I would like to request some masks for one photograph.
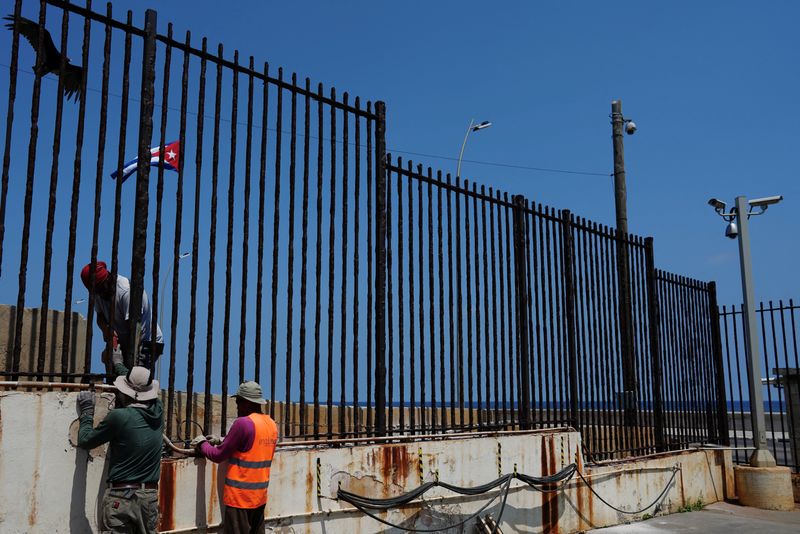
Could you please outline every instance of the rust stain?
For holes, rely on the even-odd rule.
[[[590,526],[590,522],[587,517],[585,508],[587,504],[587,494],[590,493],[588,489],[577,476],[575,478],[578,482],[576,493],[576,499],[578,519],[579,523],[578,528],[579,531],[589,530]],[[576,454],[575,461],[577,465],[577,469],[579,473],[583,473],[583,463],[580,454]]]
[[[381,454],[381,462],[380,469],[387,487],[391,482],[405,487],[405,483],[411,468],[412,457],[408,453],[405,445],[385,445],[380,448]]]
[[[315,481],[316,477],[316,461],[312,462],[313,458],[311,454],[306,455],[307,463],[306,474],[306,494],[305,511],[308,512],[312,511],[313,499],[316,495],[316,485]]]
[[[586,489],[588,501],[589,513],[589,517],[590,527],[593,529],[596,523],[594,516],[594,494],[590,491],[588,487]],[[587,470],[587,475],[591,475],[591,469]],[[591,481],[591,477],[587,477],[587,480]]]
[[[30,491],[30,498],[28,520],[29,526],[35,526],[38,515],[37,506],[37,500],[38,482],[40,478],[39,460],[41,449],[42,423],[43,415],[42,396],[37,394],[36,424],[35,437],[36,435],[35,446],[35,465],[33,477],[33,482]]]
[[[207,524],[212,524],[214,517],[214,511],[217,499],[217,464],[211,462],[207,462],[211,467],[211,485],[207,510]]]
[[[175,530],[175,496],[176,487],[175,483],[176,465],[175,461],[162,461],[158,495],[159,499],[159,521],[158,530]]]
[[[559,518],[558,493],[542,493],[542,520],[543,534],[558,534],[559,530],[558,522]],[[541,469],[543,475],[549,475],[553,474],[557,471],[556,462],[556,448],[554,436],[542,436],[541,452]],[[542,489],[549,490],[555,489],[556,485],[545,485]]]

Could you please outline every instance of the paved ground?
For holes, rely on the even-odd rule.
[[[678,532],[701,532],[705,534],[797,534],[800,530],[800,506],[791,512],[767,511],[725,503],[715,503],[698,512],[678,513],[641,522],[595,530],[599,534],[658,534]]]

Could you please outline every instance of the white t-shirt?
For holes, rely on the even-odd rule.
[[[110,325],[120,338],[128,340],[129,336],[129,324],[130,284],[129,279],[117,274],[117,282],[114,317],[114,323]],[[142,326],[141,337],[141,341],[145,342],[151,340],[151,321],[152,317],[149,299],[146,292],[142,292],[142,311],[141,320]],[[108,324],[110,313],[110,302],[98,297],[95,301],[95,311],[105,319]],[[160,328],[156,324],[156,342],[163,344],[163,337]]]

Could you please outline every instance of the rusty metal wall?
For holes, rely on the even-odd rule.
[[[732,496],[730,451],[688,451],[656,455],[631,461],[587,465],[581,455],[581,436],[574,431],[546,430],[418,441],[333,447],[326,446],[280,447],[274,462],[267,513],[269,529],[274,532],[376,532],[385,530],[378,523],[333,498],[339,486],[354,492],[373,496],[391,496],[407,491],[434,477],[460,486],[474,486],[497,478],[498,472],[517,471],[532,475],[551,474],[577,458],[579,469],[599,494],[618,507],[629,510],[648,505],[666,486],[676,465],[681,468],[666,491],[660,513],[673,512],[685,504],[699,500],[710,503]],[[77,426],[74,393],[0,391],[0,532],[96,532],[99,499],[102,494],[106,453],[104,446],[87,453],[72,446]],[[594,497],[586,485],[574,479],[557,494],[543,494],[517,482],[512,485],[503,517],[503,528],[513,532],[571,532],[629,521]],[[219,520],[220,468],[201,459],[164,459],[160,487],[161,531],[176,532],[216,531]],[[390,521],[420,528],[441,528],[471,514],[497,494],[474,497],[454,496],[438,488],[427,495],[424,503],[413,503],[384,516]],[[98,397],[96,419],[102,418],[112,401],[110,393]],[[497,516],[500,504],[496,500],[485,512]]]

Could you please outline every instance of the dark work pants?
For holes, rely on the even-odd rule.
[[[264,516],[265,504],[257,508],[247,509],[237,508],[226,506],[223,519],[223,534],[263,534],[265,531],[265,518]]]

